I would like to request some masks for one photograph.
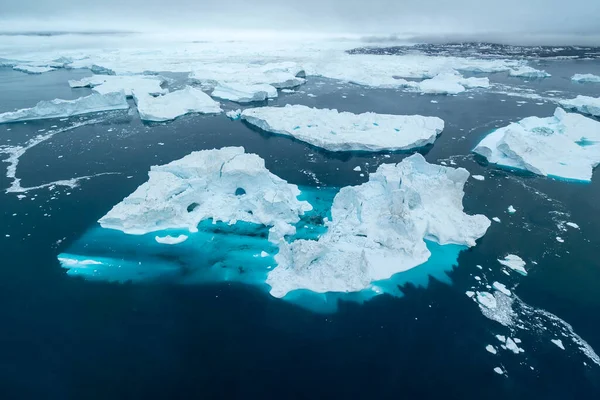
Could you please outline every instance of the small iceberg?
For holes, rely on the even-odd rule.
[[[187,86],[186,88],[169,93],[158,97],[154,97],[146,93],[140,93],[134,92],[133,94],[141,119],[146,121],[161,122],[175,119],[186,114],[192,113],[213,114],[217,114],[222,112],[219,103],[215,101],[208,95],[202,91],[193,87]]]
[[[100,75],[93,76],[84,78],[80,80],[69,80],[69,85],[73,88],[88,87],[101,94],[123,91],[127,97],[133,97],[133,93],[144,94],[155,96],[166,94],[168,90],[161,87],[164,82],[162,78],[155,76],[134,75],[130,76]]]
[[[596,98],[587,96],[582,96],[580,95],[573,99],[560,100],[559,103],[562,107],[579,112],[585,114],[597,117],[600,117],[600,97]]]
[[[470,88],[487,88],[490,86],[488,77],[480,78],[473,77],[469,78],[465,78],[457,72],[450,72],[448,73],[441,73],[432,78],[421,81],[418,85],[420,92],[428,94],[448,94],[448,95],[461,93]]]
[[[210,95],[220,99],[227,100],[239,103],[247,103],[267,100],[269,98],[276,98],[278,95],[276,88],[268,84],[256,84],[252,85],[236,84],[229,83],[231,84],[218,84]]]
[[[43,66],[21,65],[16,65],[13,67],[13,71],[14,70],[30,74],[40,74],[52,71],[56,70],[55,69],[55,68],[47,66]]]
[[[576,74],[572,76],[571,80],[575,82],[584,83],[600,83],[600,76],[592,74]]]
[[[529,171],[542,176],[551,176],[583,181],[590,181],[592,177],[592,171],[600,162],[600,123],[591,119],[575,113],[568,113],[557,107],[553,117],[544,118],[530,117],[496,130],[491,133],[478,144],[473,151],[485,157],[489,162],[506,167]]]
[[[114,110],[123,110],[129,108],[124,92],[113,92],[115,93],[102,94],[96,93],[73,100],[68,100],[56,99],[49,101],[40,101],[36,106],[11,112],[0,113],[0,123],[56,118],[64,118],[79,115],[98,112]]]
[[[499,263],[523,275],[527,275],[527,271],[524,267],[526,264],[524,260],[518,256],[512,254],[508,254],[503,260],[498,259]]]
[[[538,79],[550,77],[551,75],[545,71],[541,70],[538,70],[528,66],[521,66],[514,69],[509,69],[509,76],[530,79]]]
[[[184,242],[188,239],[188,235],[180,234],[182,235],[175,236],[167,235],[163,237],[159,236],[155,236],[155,239],[157,243],[172,245],[179,244]]]
[[[207,150],[194,152],[183,158],[161,166],[153,166],[149,173],[149,180],[136,189],[133,193],[111,209],[99,222],[103,228],[116,229],[126,233],[139,235],[151,232],[169,229],[186,229],[192,232],[196,232],[201,221],[210,220],[214,223],[221,221],[230,224],[235,224],[239,221],[270,227],[269,238],[272,242],[277,242],[286,235],[296,233],[293,225],[300,220],[300,216],[313,208],[308,202],[297,200],[300,192],[297,186],[290,184],[265,169],[264,160],[254,154],[247,154],[242,147],[227,147],[217,150]]]
[[[288,105],[284,107],[264,107],[247,109],[242,112],[241,118],[250,124],[269,132],[289,136],[318,147],[331,151],[392,151],[407,150],[424,146],[433,143],[444,127],[444,121],[436,117],[392,115],[371,113],[355,114],[347,112],[339,112],[334,109],[320,109],[299,105]]]
[[[275,297],[283,297],[293,290],[306,289],[316,293],[337,292],[355,292],[370,288],[373,282],[387,279],[398,273],[409,270],[428,261],[432,254],[426,244],[426,240],[435,242],[443,247],[450,244],[468,247],[475,246],[476,240],[484,235],[492,222],[483,215],[468,215],[463,212],[462,199],[464,195],[463,187],[469,176],[469,172],[461,167],[457,169],[430,164],[418,153],[405,159],[399,164],[383,164],[369,177],[369,181],[361,185],[342,188],[334,198],[331,213],[332,218],[326,222],[327,231],[316,240],[297,240],[290,243],[279,242],[279,253],[274,257],[278,265],[268,275],[267,282],[271,287],[271,294]]]

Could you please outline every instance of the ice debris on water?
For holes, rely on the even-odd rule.
[[[182,235],[175,236],[171,236],[169,235],[161,237],[162,236],[156,236],[155,239],[157,243],[172,245],[182,243],[188,239],[188,235],[180,234]]]
[[[600,83],[600,76],[587,73],[589,74],[576,74],[571,77],[571,80],[575,82],[586,83]]]
[[[527,272],[524,267],[526,264],[524,260],[520,257],[512,254],[508,254],[504,259],[498,259],[498,262],[503,265],[523,275],[527,275]]]

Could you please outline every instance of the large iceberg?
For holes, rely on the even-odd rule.
[[[579,112],[597,117],[600,117],[600,97],[596,98],[592,97],[580,95],[573,99],[560,100],[559,103],[562,107]]]
[[[204,92],[188,85],[186,88],[172,92],[162,96],[154,97],[146,93],[139,93],[134,91],[133,95],[141,118],[141,120],[159,122],[172,120],[180,116],[191,113],[217,114],[222,112],[220,105]]]
[[[115,92],[113,93],[103,94],[95,93],[88,96],[70,100],[55,99],[50,101],[39,101],[36,106],[11,112],[0,113],[0,123],[56,118],[61,118],[84,114],[113,110],[120,110],[129,108],[124,92]]]
[[[276,98],[278,95],[276,88],[268,84],[255,84],[249,85],[243,84],[230,83],[226,84],[220,84],[215,87],[210,96],[225,100],[228,100],[239,103],[247,103],[259,101],[264,101],[270,98]]]
[[[281,298],[291,291],[305,289],[318,293],[333,292],[352,292],[370,288],[372,282],[389,278],[395,274],[410,269],[426,262],[431,254],[424,240],[434,241],[442,245],[451,244],[474,246],[477,239],[483,236],[491,223],[489,219],[482,215],[469,216],[463,212],[462,200],[464,195],[463,187],[470,173],[461,167],[457,169],[429,164],[419,153],[405,159],[399,164],[383,164],[370,177],[368,182],[358,186],[344,187],[335,197],[331,211],[331,221],[327,222],[327,232],[317,240],[297,240],[290,243],[280,241],[279,252],[275,257],[278,266],[269,273],[267,282],[271,287],[271,295]]]
[[[93,88],[94,91],[103,94],[122,91],[129,97],[132,97],[134,92],[140,94],[144,93],[154,96],[160,95],[168,93],[168,90],[161,87],[161,84],[165,82],[162,78],[155,76],[134,75],[130,76],[100,75],[92,75],[94,76],[84,78],[80,80],[69,80],[69,85],[73,88],[86,87]]]
[[[600,123],[591,119],[575,113],[568,113],[557,107],[553,117],[544,118],[530,117],[496,130],[491,133],[480,142],[473,151],[487,158],[489,162],[507,167],[530,171],[536,174],[585,181],[591,181],[593,168],[600,163]]]
[[[196,232],[198,224],[205,220],[234,224],[241,221],[270,227],[269,240],[276,243],[286,235],[295,233],[294,223],[298,222],[303,213],[313,208],[309,203],[296,199],[300,194],[298,186],[291,184],[271,173],[265,168],[264,160],[254,154],[247,154],[242,147],[225,147],[227,148],[199,151],[165,165],[152,167],[149,173],[149,180],[109,211],[99,222],[102,227],[120,230],[129,234],[141,234],[169,229],[187,229],[191,232]]]
[[[333,151],[391,151],[406,150],[423,146],[433,143],[438,135],[444,128],[444,121],[436,117],[426,117],[418,115],[410,116],[369,113],[357,114],[329,109],[322,109],[312,108],[300,105],[288,105],[284,107],[264,107],[247,109],[242,112],[241,119],[268,132],[290,136],[318,147]]]
[[[575,82],[586,83],[600,83],[600,76],[592,74],[576,74],[572,76],[571,80]]]

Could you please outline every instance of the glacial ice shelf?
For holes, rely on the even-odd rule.
[[[147,181],[99,220],[100,226],[94,227],[58,258],[71,276],[118,281],[165,278],[188,283],[235,281],[253,285],[275,296],[319,312],[330,312],[336,309],[338,299],[362,302],[384,293],[402,297],[401,286],[407,283],[427,286],[431,275],[441,281],[450,282],[446,272],[455,265],[459,253],[486,232],[491,222],[482,215],[469,216],[462,211],[463,186],[469,175],[466,170],[428,164],[420,155],[411,156],[398,165],[385,164],[363,185],[338,190],[324,187],[299,189],[270,173],[265,167],[262,159],[239,148],[228,148],[196,152],[166,165],[151,168]],[[130,248],[140,249],[139,254],[131,258]]]
[[[70,100],[55,99],[50,101],[39,101],[36,106],[11,112],[0,113],[0,123],[8,123],[13,122],[44,119],[69,117],[77,115],[114,110],[121,110],[129,108],[124,92],[112,92],[114,93],[103,94],[95,93],[88,96]]]
[[[168,90],[161,87],[165,80],[156,76],[132,75],[125,76],[105,75],[92,75],[94,76],[84,78],[80,80],[69,80],[69,85],[73,88],[88,87],[101,94],[107,94],[113,92],[123,91],[127,97],[132,97],[134,92],[140,95],[145,94],[156,96],[168,93]]]
[[[591,119],[575,113],[568,113],[560,108],[556,108],[554,116],[545,118],[529,117],[494,131],[487,136],[475,147],[474,152],[483,156],[490,162],[505,167],[529,171],[542,176],[551,176],[582,181],[591,181],[593,169],[600,163],[600,123]]]
[[[183,89],[171,92],[162,96],[154,97],[146,93],[139,93],[134,91],[133,96],[139,112],[140,118],[145,121],[160,122],[171,120],[190,113],[217,114],[222,112],[220,105],[204,92],[190,86],[188,86]]]
[[[268,132],[289,136],[318,147],[331,151],[396,151],[422,147],[428,144],[432,144],[444,128],[444,122],[440,118],[434,117],[393,115],[370,113],[356,114],[329,109],[322,109],[312,108],[300,105],[288,105],[284,107],[263,107],[247,109],[242,112],[241,118],[248,123]]]

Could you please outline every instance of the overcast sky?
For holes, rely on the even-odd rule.
[[[579,0],[574,2],[559,0],[359,0],[98,0],[0,0],[0,30],[108,30],[222,29],[286,29],[367,34],[412,33],[421,35],[491,33],[519,37],[514,33],[581,36],[600,35],[600,0]]]

